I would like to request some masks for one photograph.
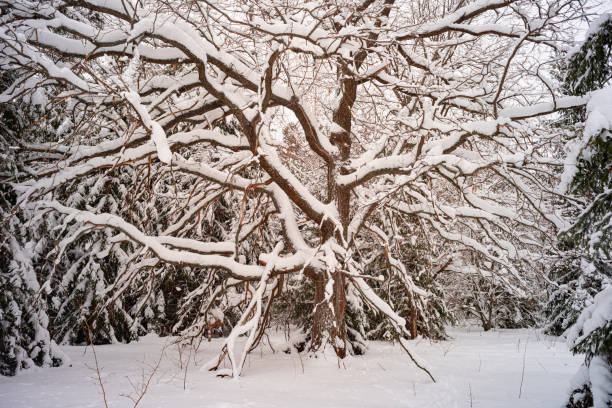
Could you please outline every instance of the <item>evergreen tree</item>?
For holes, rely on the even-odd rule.
[[[591,261],[580,249],[564,250],[551,270],[550,277],[557,285],[552,293],[544,309],[544,313],[548,320],[545,328],[545,332],[552,335],[561,336],[575,323],[583,310],[592,303],[594,298],[610,281],[610,275],[606,274],[605,264],[601,261]]]
[[[37,113],[31,99],[0,105],[0,242],[0,375],[14,375],[23,369],[35,366],[47,367],[60,365],[68,360],[67,356],[59,349],[51,337],[45,297],[49,288],[41,287],[41,281],[37,272],[36,264],[41,261],[44,248],[40,241],[32,239],[30,220],[16,207],[16,195],[11,185],[1,180],[16,176],[23,168],[23,163],[18,156],[12,153]],[[0,91],[11,81],[12,73],[8,71],[2,71],[0,66]]]
[[[572,324],[566,332],[569,343],[574,353],[585,353],[585,363],[572,382],[573,389],[566,407],[587,407],[604,408],[612,406],[612,279],[612,259],[611,254],[612,230],[612,123],[609,119],[612,113],[612,18],[609,14],[601,17],[597,23],[592,25],[586,40],[576,52],[568,58],[564,87],[567,94],[582,95],[592,91],[590,100],[584,110],[575,112],[567,116],[568,123],[574,122],[579,130],[580,138],[574,142],[568,158],[562,182],[567,185],[567,193],[573,195],[582,203],[577,217],[571,226],[560,234],[561,239],[578,255],[566,256],[562,266],[557,269],[560,287],[553,295],[548,308],[553,312],[558,311],[550,327],[550,332],[557,332]]]

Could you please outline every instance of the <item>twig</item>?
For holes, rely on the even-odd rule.
[[[110,408],[107,401],[106,394],[101,375],[98,362],[97,355],[95,349],[94,344],[91,338],[91,329],[86,319],[84,324],[86,325],[88,341],[91,347],[93,352],[96,370],[97,375],[100,386],[102,391],[104,402],[105,408]]]
[[[468,383],[469,387],[470,406],[470,408],[473,407],[473,398],[472,394],[471,383]]]
[[[525,365],[526,353],[528,338],[525,344],[523,359],[522,373],[520,386],[518,398],[520,399],[522,394],[522,388],[524,379],[525,369]]]
[[[183,385],[183,389],[186,390],[186,382],[187,372],[193,348],[191,346],[189,353],[184,372]]]
[[[548,375],[548,371],[537,358],[536,360],[537,362]]]
[[[133,397],[130,395],[123,394],[121,395],[129,399],[134,403],[133,408],[137,408],[139,404],[148,390],[148,388],[152,379],[158,370],[166,350],[167,344],[163,346],[159,359],[155,365],[156,366],[147,365],[152,369],[148,377],[145,382],[144,368],[142,374],[142,381],[139,385],[140,389],[128,379],[137,396]]]

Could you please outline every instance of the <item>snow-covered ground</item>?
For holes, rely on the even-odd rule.
[[[200,367],[218,353],[221,339],[204,344],[196,354],[192,354],[186,372],[185,365],[190,351],[184,350],[181,366],[176,345],[169,346],[138,407],[188,408],[195,407],[219,408],[244,407],[421,407],[427,408],[470,407],[495,408],[500,407],[559,408],[564,401],[570,378],[582,361],[582,356],[571,356],[562,340],[544,335],[534,330],[502,330],[485,333],[474,328],[451,329],[454,340],[434,343],[422,339],[414,348],[429,363],[437,380],[435,384],[416,369],[398,346],[381,342],[372,342],[367,356],[348,358],[341,362],[331,355],[310,358],[296,353],[286,354],[278,350],[274,354],[267,344],[250,355],[244,376],[237,380],[216,377]],[[72,367],[28,370],[15,377],[0,377],[0,408],[36,408],[105,407],[91,348],[69,346],[63,348],[72,359]],[[134,403],[125,395],[135,396],[133,385],[137,389],[146,383],[168,339],[148,335],[136,343],[125,345],[96,346],[96,351],[109,408],[133,407]]]

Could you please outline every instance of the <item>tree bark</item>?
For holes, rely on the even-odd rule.
[[[412,297],[411,296],[410,303],[410,328],[411,338],[414,339],[418,336],[417,330],[417,310],[414,304]]]
[[[331,343],[337,356],[343,359],[346,355],[346,336],[345,313],[345,305],[346,301],[344,287],[344,281],[342,273],[336,272],[332,278],[333,282],[332,309],[330,309],[329,304],[325,298],[325,289],[326,283],[324,270],[317,273],[313,273],[313,279],[315,290],[315,309],[313,315],[313,324],[311,334],[311,351],[318,351],[327,340]]]

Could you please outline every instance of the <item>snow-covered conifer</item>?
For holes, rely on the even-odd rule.
[[[60,365],[68,360],[67,356],[59,349],[50,334],[46,300],[49,288],[41,287],[42,281],[37,272],[36,264],[44,262],[44,244],[32,229],[31,214],[20,211],[16,206],[17,194],[11,185],[0,180],[0,375],[14,375],[23,369],[38,366],[47,367]],[[14,154],[14,150],[40,111],[30,100],[26,99],[3,105],[0,111],[0,173],[3,177],[16,177],[24,170],[24,163]],[[6,89],[14,76],[12,72],[0,68],[0,89]]]
[[[576,122],[576,138],[571,146],[562,180],[562,187],[579,201],[577,218],[560,235],[579,256],[561,266],[570,276],[561,274],[560,286],[550,302],[558,302],[564,306],[555,306],[559,316],[554,316],[553,327],[565,328],[568,323],[572,323],[566,332],[570,346],[575,353],[585,353],[585,363],[573,381],[568,407],[585,407],[606,408],[612,404],[612,123],[612,15],[604,14],[591,26],[586,39],[575,52],[568,57],[565,89],[569,94],[582,95],[589,93],[591,99],[583,111],[569,117],[569,122]]]

